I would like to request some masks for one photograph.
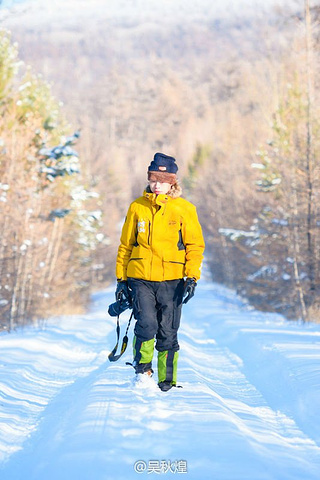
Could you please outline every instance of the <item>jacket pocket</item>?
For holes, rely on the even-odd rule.
[[[148,279],[150,274],[150,251],[140,246],[138,246],[133,248],[130,259],[129,258],[127,269],[127,276],[135,278]]]
[[[164,255],[163,261],[164,273],[164,279],[166,280],[183,278],[185,269],[185,251],[180,251],[173,253]]]

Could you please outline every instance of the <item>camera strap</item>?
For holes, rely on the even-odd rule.
[[[127,347],[128,341],[128,336],[127,336],[131,321],[133,316],[133,312],[132,312],[129,319],[125,334],[122,341],[122,344],[120,352],[118,355],[115,355],[117,351],[119,343],[120,335],[120,327],[119,314],[117,317],[117,325],[116,327],[117,341],[115,346],[111,352],[108,356],[108,358],[110,362],[114,362],[118,360],[123,354],[125,351]]]

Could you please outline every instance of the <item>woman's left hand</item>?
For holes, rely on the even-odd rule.
[[[184,285],[184,289],[183,298],[184,296],[183,304],[186,304],[194,295],[196,286],[197,286],[196,280],[193,278],[187,278]]]

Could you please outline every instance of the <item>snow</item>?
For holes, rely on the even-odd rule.
[[[230,290],[204,280],[199,282],[196,295],[184,308],[180,335],[179,382],[183,387],[161,392],[153,379],[135,384],[133,377],[133,369],[124,363],[131,360],[131,346],[117,363],[110,363],[107,358],[116,341],[115,320],[107,315],[107,305],[114,300],[114,286],[93,295],[91,307],[86,314],[52,318],[42,324],[0,336],[0,480],[89,480],[153,478],[158,475],[179,475],[185,479],[248,480],[308,480],[320,478],[320,423],[318,411],[320,400],[320,325],[290,322],[278,315],[258,312],[249,307]],[[122,336],[130,312],[121,316]]]

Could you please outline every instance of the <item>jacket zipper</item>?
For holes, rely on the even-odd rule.
[[[151,223],[149,219],[148,234],[148,245],[150,245],[150,241],[151,229]]]
[[[155,208],[156,212],[152,207],[152,224],[150,220],[149,221],[149,230],[148,241],[148,245],[151,245],[151,239],[153,239],[153,231],[155,219],[155,214],[157,213],[157,209]],[[150,276],[152,275],[153,265],[153,256],[151,253],[150,260]]]

